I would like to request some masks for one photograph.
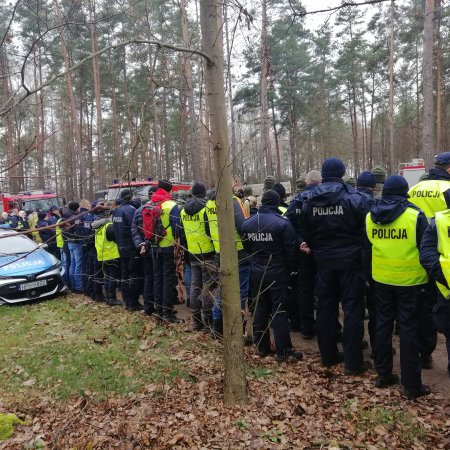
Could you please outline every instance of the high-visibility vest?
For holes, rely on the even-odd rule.
[[[119,258],[120,257],[118,248],[117,244],[113,241],[109,241],[106,237],[106,232],[108,227],[112,226],[112,222],[109,222],[104,225],[95,231],[95,245],[97,256],[97,261],[107,261]]]
[[[64,242],[61,229],[60,226],[57,225],[55,229],[56,237],[56,242],[57,248],[63,248],[64,244]],[[61,222],[63,220],[61,217],[59,220],[58,218],[57,224]]]
[[[281,215],[284,216],[288,208],[284,206],[278,206],[278,210],[279,210]]]
[[[424,180],[412,187],[409,191],[410,199],[408,200],[422,210],[429,221],[435,216],[436,212],[444,210],[448,208],[443,193],[450,188],[450,180]]]
[[[438,247],[437,249],[440,254],[440,264],[445,278],[450,287],[450,244],[449,240],[450,214],[450,210],[444,210],[436,213],[435,217],[438,241]],[[437,286],[444,298],[449,299],[450,297],[450,290],[439,282],[436,282]]]
[[[419,211],[408,207],[402,215],[389,224],[380,225],[373,222],[370,211],[366,217],[366,230],[368,238],[372,245],[372,276],[374,280],[380,283],[397,286],[408,286],[421,285],[428,282],[428,277],[426,271],[421,265],[419,259],[419,252],[416,241],[416,227]]]
[[[159,247],[163,248],[173,246],[174,242],[174,237],[172,228],[170,225],[170,214],[173,207],[176,206],[176,202],[172,200],[167,200],[162,203],[161,206],[162,211],[161,216],[161,221],[166,231],[166,235],[163,238],[159,243]]]
[[[216,201],[211,199],[206,204],[206,212],[210,233],[211,239],[213,243],[215,252],[219,254],[220,252],[219,234],[217,217],[216,208]],[[236,246],[237,250],[242,250],[243,246],[242,241],[239,235],[236,230]]]
[[[184,208],[181,213],[181,218],[186,238],[188,251],[192,254],[197,255],[205,254],[214,252],[214,246],[212,241],[206,233],[205,219],[204,214],[206,208],[202,208],[200,211],[192,215],[186,213]]]

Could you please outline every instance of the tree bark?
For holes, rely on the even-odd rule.
[[[220,277],[224,327],[224,401],[229,404],[239,404],[248,402],[247,393],[241,311],[239,289],[238,260],[235,242],[234,209],[232,191],[232,182],[230,150],[228,141],[227,118],[225,102],[224,81],[223,33],[218,21],[218,0],[203,0],[200,5],[202,40],[204,50],[213,59],[214,64],[209,63],[206,68],[206,85],[211,125],[213,148],[217,173],[216,179],[217,193],[217,210],[221,251],[220,258]]]
[[[394,0],[391,0],[391,5],[390,10],[391,14],[390,35],[390,47],[389,70],[389,124],[390,132],[389,161],[389,170],[391,174],[396,173],[395,161],[394,136],[394,17],[395,10],[394,4]]]
[[[443,151],[442,138],[442,72],[442,52],[441,27],[441,0],[436,0],[436,14],[437,18],[436,25],[436,38],[437,36],[436,56],[435,61],[436,59],[436,153],[439,153]]]

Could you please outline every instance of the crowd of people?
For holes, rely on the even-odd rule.
[[[363,356],[364,346],[369,344],[377,375],[376,386],[382,388],[401,383],[407,398],[412,399],[431,393],[429,387],[422,383],[421,370],[432,368],[438,330],[445,335],[449,355],[450,348],[450,151],[436,156],[435,164],[424,179],[410,189],[406,180],[398,174],[387,177],[383,170],[363,171],[356,180],[345,178],[345,166],[341,160],[332,157],[323,162],[321,171],[313,170],[297,183],[297,192],[288,205],[285,187],[267,176],[259,206],[249,187],[239,190],[233,197],[243,330],[246,343],[255,345],[259,357],[272,355],[280,362],[302,359],[302,353],[293,348],[290,331],[299,331],[306,341],[317,335],[322,366],[329,367],[343,363],[345,376],[360,375],[373,367]],[[37,213],[36,229],[49,251],[60,258],[70,289],[112,306],[121,305],[167,323],[180,323],[175,308],[180,296],[177,287],[183,282],[187,306],[191,307],[193,331],[208,331],[214,338],[223,335],[223,324],[219,277],[220,247],[215,190],[208,191],[203,183],[195,182],[190,191],[172,192],[172,182],[162,180],[149,189],[148,202],[141,202],[129,188],[122,189],[114,204],[82,200],[69,202],[67,207]],[[393,332],[400,336],[400,377],[393,373]],[[18,230],[29,226],[17,210],[2,219]],[[253,315],[252,334],[245,323],[250,310]],[[364,338],[364,315],[368,317],[368,343]],[[338,341],[342,341],[343,352],[339,352]],[[120,287],[122,302],[116,295]]]

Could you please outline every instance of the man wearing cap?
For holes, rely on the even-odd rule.
[[[164,235],[153,252],[154,288],[154,300],[157,315],[166,321],[171,322],[179,322],[174,309],[174,305],[177,299],[177,293],[176,289],[177,283],[175,262],[174,255],[174,242],[180,218],[180,214],[178,206],[171,196],[172,184],[169,180],[159,180],[157,189],[152,196],[152,202],[161,205],[161,221],[165,231]]]
[[[315,295],[316,264],[311,253],[306,253],[298,251],[298,295],[299,299],[298,306],[299,312],[300,330],[305,340],[310,340],[316,335],[316,327],[314,311]],[[300,216],[304,201],[313,190],[317,186],[322,182],[322,178],[321,173],[317,170],[312,170],[306,174],[304,181],[305,184],[304,189],[297,193],[291,202],[285,216],[290,220],[297,234],[299,244],[305,241],[300,233]]]
[[[131,225],[135,212],[135,208],[131,203],[133,195],[131,189],[126,188],[121,190],[120,195],[120,199],[116,201],[118,206],[115,210],[112,216],[113,229],[115,241],[117,245],[120,257],[121,292],[126,309],[130,311],[138,311],[143,309],[138,300],[140,293],[140,287],[142,280],[142,264],[139,252],[136,249],[131,236]]]
[[[420,286],[428,283],[428,275],[419,260],[419,250],[423,235],[427,227],[427,220],[419,208],[408,202],[408,183],[401,175],[392,175],[387,178],[384,184],[381,199],[374,203],[366,218],[366,234],[372,246],[372,274],[377,305],[376,331],[374,359],[377,375],[376,386],[382,388],[399,383],[399,377],[393,373],[392,335],[395,321],[398,320],[400,333],[400,356],[401,380],[407,399],[414,399],[431,393],[429,387],[421,383],[421,365],[419,353],[418,327],[420,310],[417,294]]]
[[[384,183],[386,179],[387,173],[387,171],[382,167],[378,165],[373,167],[371,171],[374,176],[375,174],[376,181],[376,185],[374,189],[374,197],[377,198],[381,197],[381,194]]]
[[[361,196],[357,195],[352,187],[345,184],[342,179],[345,173],[345,167],[342,161],[336,158],[328,158],[322,165],[322,184],[314,188],[304,202],[300,216],[300,234],[304,240],[300,245],[300,250],[306,253],[311,251],[317,266],[316,294],[318,298],[317,325],[318,341],[323,365],[327,367],[338,364],[345,360],[345,375],[358,375],[370,368],[370,363],[363,360],[362,343],[363,339],[364,295],[364,276],[362,268],[362,254],[364,222],[368,207],[367,203]],[[338,320],[339,302],[341,302],[344,313],[343,339],[344,355],[340,354],[337,347],[338,335]]]
[[[289,274],[296,269],[296,237],[295,232],[288,220],[279,214],[280,197],[276,191],[269,189],[262,195],[262,204],[257,214],[245,221],[242,228],[244,249],[251,255],[251,273],[254,290],[257,295],[253,325],[253,337],[260,356],[264,357],[270,355],[270,326],[272,326],[274,336],[276,352],[276,359],[280,362],[286,362],[291,359],[300,360],[303,355],[293,349],[291,340],[285,303],[286,299],[286,291],[289,280]]]
[[[281,215],[284,215],[287,211],[289,205],[285,202],[287,197],[285,187],[279,182],[278,182],[273,185],[272,189],[274,190],[279,194],[280,198],[280,204],[278,209],[279,209]]]
[[[437,155],[434,162],[434,167],[430,169],[427,179],[419,182],[409,190],[410,201],[423,211],[429,223],[437,212],[450,208],[450,152],[444,152]],[[437,331],[432,316],[432,310],[436,302],[437,292],[434,283],[431,283],[423,287],[422,291],[419,295],[421,315],[421,320],[419,326],[419,336],[421,359],[423,368],[428,369],[432,367],[432,355],[437,343]]]

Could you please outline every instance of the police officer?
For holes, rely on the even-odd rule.
[[[437,302],[433,309],[433,318],[438,331],[445,335],[448,358],[448,372],[450,377],[450,241],[449,237],[450,223],[450,209],[436,213],[425,233],[420,248],[420,261],[430,277],[435,281],[437,288]]]
[[[135,207],[131,204],[132,196],[132,191],[129,189],[123,189],[120,194],[120,198],[117,202],[118,206],[115,210],[112,216],[113,228],[115,239],[118,247],[120,258],[121,289],[124,302],[127,310],[134,311],[138,311],[143,309],[138,300],[140,292],[139,290],[142,274],[141,260],[139,253],[136,249],[131,236],[131,225],[135,211]]]
[[[286,190],[284,186],[279,182],[278,182],[273,185],[272,189],[276,191],[279,194],[280,198],[280,203],[279,210],[281,215],[284,215],[287,211],[289,205],[286,202],[287,195],[286,194]]]
[[[44,211],[38,211],[38,220],[36,224],[36,228],[39,232],[39,236],[42,242],[47,245],[47,251],[59,259],[59,251],[56,244],[56,232],[54,228],[47,228],[50,224],[47,218],[47,213]]]
[[[193,331],[199,331],[203,329],[209,330],[212,329],[213,317],[213,300],[216,294],[215,291],[217,287],[217,275],[214,246],[213,242],[209,234],[209,226],[206,211],[206,188],[204,184],[196,181],[191,190],[192,197],[187,200],[181,213],[180,230],[180,238],[182,243],[188,250],[191,269],[191,282],[190,303],[192,311],[193,325]]]
[[[407,200],[408,183],[401,175],[392,175],[385,180],[381,198],[373,205],[366,219],[366,234],[372,246],[372,274],[377,305],[375,348],[375,368],[378,375],[375,386],[382,388],[399,383],[398,375],[392,373],[393,364],[392,357],[392,336],[395,319],[399,321],[400,337],[400,354],[401,380],[407,399],[414,399],[430,393],[429,387],[422,384],[419,351],[418,328],[419,316],[418,287],[428,282],[428,276],[419,261],[419,249],[423,234],[427,226],[427,221],[423,213]]]
[[[300,330],[305,340],[310,340],[316,335],[316,325],[314,312],[315,294],[316,264],[311,253],[298,252],[298,293],[299,301],[298,306],[299,310]],[[297,233],[298,243],[305,242],[300,233],[300,216],[304,202],[313,189],[322,182],[322,178],[321,173],[317,170],[313,170],[307,173],[304,180],[305,184],[304,188],[297,193],[289,206],[286,216],[290,221]]]
[[[444,210],[450,207],[450,152],[445,152],[435,156],[434,167],[429,170],[428,177],[411,188],[409,192],[410,197],[410,201],[420,208],[425,214],[429,222],[433,218],[436,212]],[[432,353],[436,347],[437,341],[437,331],[432,316],[432,311],[436,302],[437,292],[433,282],[423,287],[419,295],[421,306],[421,320],[419,326],[419,335],[421,359],[423,368],[428,369],[432,367]]]
[[[149,316],[155,313],[154,296],[154,276],[153,269],[152,248],[150,244],[146,241],[143,228],[143,223],[142,212],[146,205],[144,205],[137,209],[132,220],[131,231],[133,242],[143,259],[144,265],[144,314]],[[157,188],[153,186],[149,188],[148,195],[149,202],[151,201],[153,193],[155,192]]]
[[[346,375],[356,375],[364,372],[371,367],[370,363],[363,360],[362,348],[364,307],[363,297],[364,293],[364,276],[362,268],[362,251],[365,216],[368,210],[368,205],[361,196],[355,195],[354,189],[343,182],[342,178],[345,173],[345,167],[342,161],[336,158],[328,158],[322,165],[322,184],[314,188],[304,203],[300,217],[300,233],[305,241],[300,244],[300,250],[308,254],[311,250],[317,266],[317,274],[316,291],[318,299],[317,322],[318,341],[323,365],[328,367],[340,363],[344,358]],[[344,356],[338,352],[338,313],[341,300],[344,313],[343,344]]]
[[[286,291],[290,273],[296,269],[296,252],[297,242],[295,232],[288,220],[279,214],[280,197],[276,191],[269,189],[262,195],[262,204],[257,214],[246,220],[243,225],[243,243],[246,250],[251,256],[251,273],[253,285],[258,292],[253,324],[253,337],[260,356],[264,357],[270,354],[270,333],[269,328],[272,324],[276,351],[276,358],[280,363],[291,359],[300,360],[304,356],[293,349],[290,335],[285,303],[286,299]]]
[[[176,271],[174,256],[174,242],[180,218],[179,208],[175,201],[171,198],[172,182],[165,180],[159,180],[157,189],[152,196],[152,202],[160,204],[162,210],[161,221],[166,233],[164,237],[159,242],[153,253],[154,285],[154,298],[157,315],[166,321],[171,322],[177,322],[180,320],[175,316],[174,305],[177,299],[177,293],[176,288],[177,284]]]

